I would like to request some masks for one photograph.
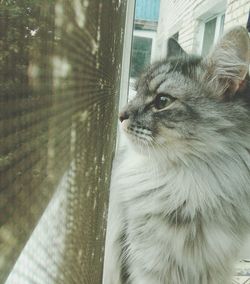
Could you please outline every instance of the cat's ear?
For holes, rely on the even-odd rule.
[[[239,26],[232,29],[224,35],[208,56],[204,60],[206,71],[205,70],[206,76],[205,80],[207,80],[215,89],[217,86],[217,91],[220,95],[233,96],[235,93],[241,86],[245,79],[249,69],[250,57],[250,42],[248,33],[246,29]]]
[[[185,55],[186,53],[179,44],[174,38],[169,38],[167,44],[167,58],[173,57],[177,57]]]

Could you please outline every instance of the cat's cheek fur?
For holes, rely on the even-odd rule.
[[[180,142],[181,137],[182,139],[181,135],[176,129],[172,128],[167,128],[161,125],[159,125],[157,129],[157,131],[155,135],[155,140],[157,144],[161,145],[172,146]]]

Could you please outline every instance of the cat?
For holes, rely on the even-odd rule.
[[[120,114],[121,125],[129,140],[130,146],[122,161],[116,163],[112,179],[104,272],[104,284],[232,284],[233,267],[239,252],[250,230],[250,85],[248,73],[250,57],[250,44],[248,34],[244,27],[235,27],[226,33],[210,53],[205,58],[187,54],[173,38],[168,39],[168,52],[165,60],[152,64],[139,78],[135,97]]]

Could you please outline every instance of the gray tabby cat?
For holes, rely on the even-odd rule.
[[[152,65],[141,77],[138,82],[137,94],[120,115],[123,129],[127,135],[132,147],[127,154],[122,164],[118,164],[113,179],[105,261],[104,284],[231,284],[234,263],[250,229],[250,85],[248,73],[250,57],[250,43],[247,31],[241,27],[236,27],[227,33],[209,55],[205,58],[186,54],[173,38],[168,41],[168,54],[166,60]]]

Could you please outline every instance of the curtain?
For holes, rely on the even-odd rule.
[[[0,283],[37,283],[96,284],[101,283],[108,202],[108,192],[113,154],[115,149],[117,117],[123,42],[126,8],[126,1],[112,0],[0,0],[0,7],[0,240]]]

